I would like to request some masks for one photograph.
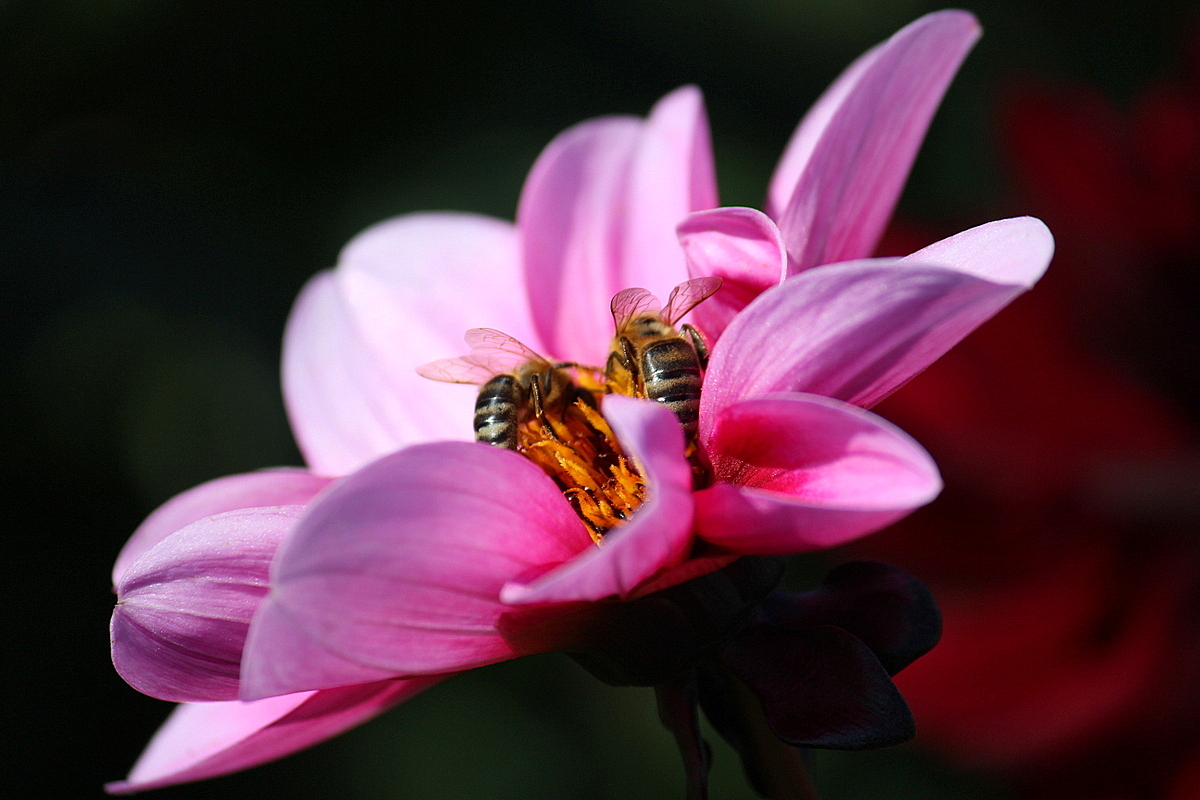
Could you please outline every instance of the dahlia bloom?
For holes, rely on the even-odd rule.
[[[921,446],[865,408],[894,390],[1037,280],[1048,263],[1053,243],[1040,221],[1019,218],[980,226],[901,259],[869,259],[941,95],[979,31],[973,16],[953,10],[923,17],[859,59],[835,82],[800,125],[771,184],[767,212],[719,208],[700,92],[687,86],[660,100],[646,120],[611,116],[582,123],[557,137],[538,158],[524,187],[515,224],[463,214],[414,214],[380,223],[347,245],[337,269],[314,277],[298,299],[285,336],[283,392],[309,470],[256,473],[217,480],[171,500],[136,531],[113,572],[120,600],[112,624],[114,663],[130,684],[157,697],[184,702],[118,791],[131,791],[225,773],[268,760],[335,734],[458,671],[537,651],[590,652],[624,610],[700,580],[731,580],[738,601],[713,613],[677,650],[693,651],[750,648],[759,653],[779,648],[773,633],[728,639],[770,589],[743,556],[783,555],[830,547],[873,532],[932,499],[942,484]],[[603,365],[613,333],[608,300],[621,289],[642,285],[661,297],[687,277],[723,277],[723,290],[696,308],[693,319],[712,347],[700,404],[697,444],[712,471],[712,481],[695,487],[679,420],[663,405],[613,394],[598,409],[645,483],[645,501],[597,546],[556,482],[519,453],[470,442],[473,392],[420,378],[416,366],[462,352],[462,331],[484,324],[499,329],[555,362]],[[863,627],[853,635],[810,633],[849,660],[873,662],[864,691],[886,694],[886,674],[904,664]],[[642,665],[626,651],[599,646],[617,681],[663,684],[692,662]],[[839,603],[781,601],[780,625],[831,627]]]

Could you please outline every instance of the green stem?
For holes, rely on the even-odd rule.
[[[805,751],[780,740],[769,727],[757,697],[736,677],[722,669],[723,676],[737,713],[740,730],[743,736],[741,753],[748,775],[755,775],[759,784],[755,788],[768,800],[820,800],[808,767]]]

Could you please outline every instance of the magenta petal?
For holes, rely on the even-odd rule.
[[[870,407],[911,378],[1022,292],[1044,271],[1054,247],[1048,232],[1039,221],[1026,218],[1009,224],[996,223],[959,234],[946,249],[959,256],[969,252],[971,263],[990,266],[968,269],[960,263],[951,268],[915,263],[907,259],[881,259],[822,266],[793,277],[761,295],[733,320],[713,349],[702,399],[700,426],[702,438],[707,436],[715,412],[739,400],[775,391],[805,391]],[[970,273],[1007,276],[1011,282],[995,282]],[[929,258],[939,245],[921,251]]]
[[[653,108],[639,138],[633,158],[625,208],[623,255],[620,268],[619,288],[641,287],[664,299],[673,287],[685,279],[687,271],[675,233],[676,225],[690,212],[714,207],[718,204],[716,182],[708,126],[701,93],[695,86],[686,86],[665,96]]]
[[[436,677],[397,681],[387,681],[321,691],[290,694],[247,703],[238,701],[187,704],[179,705],[155,735],[126,779],[105,786],[111,794],[124,794],[220,776],[269,762],[333,737],[401,703],[440,680]]]
[[[679,243],[682,247],[691,277],[720,276],[723,280],[721,290],[695,308],[692,319],[712,342],[718,338],[735,315],[757,296],[782,281],[786,273],[786,255],[780,233],[772,221],[763,213],[751,208],[721,208],[691,214],[677,228]]]
[[[362,233],[345,247],[337,270],[316,275],[298,298],[285,333],[283,364],[284,395],[295,436],[312,470],[322,475],[341,475],[408,444],[435,439],[471,439],[470,420],[474,394],[469,388],[443,385],[418,376],[416,367],[436,356],[455,356],[463,350],[462,333],[470,327],[493,325],[537,348],[527,308],[513,289],[520,281],[515,228],[506,222],[465,214],[414,214],[383,222]]]
[[[609,532],[600,546],[587,549],[571,561],[531,582],[512,580],[504,586],[500,600],[512,604],[597,600],[613,596],[626,596],[658,571],[678,565],[686,557],[691,539],[691,470],[683,454],[683,435],[677,419],[671,411],[654,403],[611,394],[604,399],[603,411],[622,445],[634,460],[646,481],[647,498],[626,525]]]
[[[723,409],[715,423],[708,447],[719,484],[697,494],[697,527],[700,537],[741,554],[779,554],[798,553],[835,546],[873,532],[934,499],[942,485],[933,460],[915,441],[883,419],[850,404],[815,395],[785,394],[745,401]]]
[[[202,518],[237,509],[305,504],[331,481],[298,469],[274,469],[220,478],[207,482],[175,496],[150,514],[131,536],[117,557],[113,572],[114,586],[131,563],[168,535]]]
[[[412,447],[375,462],[334,487],[314,503],[280,552],[272,572],[272,591],[253,622],[243,658],[242,697],[246,699],[359,682],[388,675],[407,676],[459,670],[513,657],[514,651],[496,631],[496,620],[507,609],[498,599],[505,582],[558,565],[590,546],[590,537],[554,483],[531,462],[512,452],[476,443],[438,443]]]
[[[267,590],[268,567],[281,541],[297,522],[301,506],[237,510],[202,519],[161,540],[128,567],[117,584],[118,602],[111,621],[112,657],[116,669],[131,686],[151,696],[177,701],[229,700],[237,697],[241,654],[250,621]]]
[[[606,301],[621,289],[621,241],[626,227],[625,206],[630,167],[644,123],[634,117],[605,117],[582,123],[563,132],[546,147],[531,170],[522,192],[517,215],[525,266],[525,283],[539,337],[551,357],[602,365],[614,330]]]
[[[817,107],[813,122],[802,125],[784,159],[787,176],[793,175],[804,151],[810,151],[786,206],[777,218],[796,271],[822,264],[866,257],[873,252],[893,209],[931,119],[959,65],[980,34],[978,22],[971,14],[961,11],[944,11],[927,15],[905,27],[850,68],[849,75],[838,81]],[[781,195],[778,178],[771,195]]]

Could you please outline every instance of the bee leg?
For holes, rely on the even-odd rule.
[[[539,378],[530,382],[530,400],[535,418],[541,423],[544,429],[551,438],[557,441],[561,441],[546,415],[543,399],[543,393],[548,395],[549,391],[548,381],[550,373],[546,375],[547,385],[544,389]]]
[[[632,382],[639,395],[644,395],[643,380],[638,368],[639,360],[635,349],[631,341],[623,335],[620,339],[620,357],[622,365],[629,371]]]
[[[632,343],[628,338],[623,336],[621,339],[621,345],[622,357],[625,364],[631,371],[636,372],[638,361],[636,351]]]
[[[682,333],[687,337],[696,352],[701,369],[706,371],[709,358],[709,350],[707,345],[700,333],[696,328],[689,324],[685,324],[681,326]]]

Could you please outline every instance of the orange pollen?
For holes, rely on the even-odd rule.
[[[574,400],[560,408],[546,408],[543,416],[533,415],[518,426],[517,450],[536,464],[555,481],[586,526],[594,542],[599,544],[606,532],[624,523],[632,512],[644,501],[646,494],[644,479],[622,448],[608,423],[597,409],[603,389],[583,385]]]

